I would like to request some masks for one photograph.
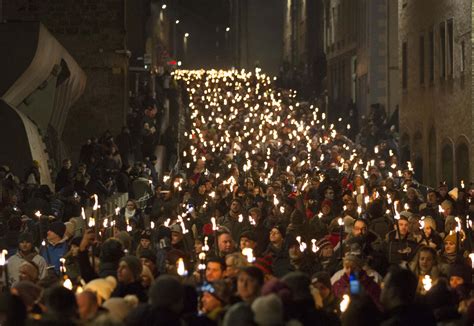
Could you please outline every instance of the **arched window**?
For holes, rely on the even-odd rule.
[[[453,173],[453,147],[451,143],[445,143],[442,148],[441,157],[441,173],[442,181],[446,181],[450,189],[453,185],[453,178],[454,180]]]
[[[457,184],[460,184],[460,181],[463,180],[465,184],[468,184],[470,180],[470,176],[469,155],[469,151],[468,147],[466,143],[461,143],[457,145],[456,150],[456,166]]]

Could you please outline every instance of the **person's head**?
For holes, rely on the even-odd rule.
[[[126,204],[126,210],[131,211],[135,210],[137,207],[136,202],[133,200],[128,200]]]
[[[148,266],[142,264],[141,281],[142,286],[146,289],[149,289],[151,285],[152,285],[154,281],[154,277],[152,272]]]
[[[432,190],[427,193],[427,203],[431,205],[436,205],[438,200],[436,191]]]
[[[321,207],[321,212],[324,214],[322,215],[327,215],[331,213],[332,203],[330,200],[326,199],[322,202]]]
[[[316,242],[316,247],[320,249],[317,252],[317,254],[320,258],[325,259],[332,257],[334,250],[332,243],[326,238],[323,238]]]
[[[64,236],[66,229],[66,227],[63,222],[57,221],[56,221],[50,224],[47,233],[47,240],[52,243],[56,243],[60,241],[61,241]]]
[[[152,235],[150,230],[145,230],[141,232],[140,239],[140,244],[141,248],[145,249],[149,249],[151,246],[151,237]]]
[[[366,220],[362,219],[358,219],[356,220],[355,221],[352,230],[352,235],[355,237],[363,235],[366,235],[368,231],[367,222]]]
[[[241,268],[247,265],[247,260],[246,262],[245,256],[242,255],[241,252],[235,252],[230,254],[226,255],[225,259],[226,267],[225,273],[225,277],[230,278],[236,278]]]
[[[11,288],[11,293],[20,297],[27,309],[27,311],[31,311],[35,306],[42,298],[44,292],[43,288],[30,281],[20,281],[14,283]]]
[[[318,290],[322,298],[325,299],[331,294],[332,285],[331,284],[330,278],[330,274],[325,271],[320,271],[313,275],[311,281],[311,285]]]
[[[260,208],[256,207],[254,207],[249,210],[249,213],[252,219],[258,224],[261,218],[262,213]]]
[[[288,254],[289,258],[293,261],[298,261],[303,257],[303,253],[300,249],[300,245],[296,239],[294,238],[288,242]]]
[[[382,290],[380,299],[383,306],[386,311],[391,310],[401,305],[414,303],[418,282],[417,277],[409,270],[398,267],[393,267],[387,274],[384,279],[384,286]]]
[[[5,325],[22,325],[26,324],[27,316],[27,310],[22,300],[19,296],[14,294],[7,291],[7,292],[0,293],[0,324]]]
[[[157,278],[155,282],[151,287],[149,291],[149,303],[154,309],[159,308],[164,309],[168,309],[177,314],[181,312],[183,308],[184,304],[184,288],[181,282],[177,278],[170,275],[162,275]]]
[[[218,249],[221,254],[228,254],[233,252],[234,250],[234,242],[232,238],[230,233],[226,231],[224,231],[218,233],[217,238]]]
[[[21,254],[26,255],[32,252],[33,248],[33,236],[29,233],[23,233],[19,235],[18,242],[18,249]]]
[[[72,167],[72,163],[70,159],[64,159],[63,162],[63,167],[66,169],[70,169]]]
[[[269,239],[271,244],[275,246],[281,246],[284,240],[286,229],[281,225],[276,225],[270,230],[270,234]]]
[[[204,243],[203,243],[202,239],[198,238],[196,238],[194,242],[194,249],[196,254],[198,254],[202,252],[203,250]]]
[[[227,305],[229,301],[231,293],[230,289],[227,283],[223,280],[218,280],[210,284],[209,288],[204,291],[201,301],[202,301],[202,309],[205,313],[209,313],[219,308]]]
[[[298,272],[291,272],[285,275],[282,280],[288,287],[291,291],[292,295],[292,299],[297,302],[311,300],[313,300],[310,290],[311,281],[308,275],[302,272],[296,271]]]
[[[72,291],[60,285],[57,285],[49,288],[45,291],[45,305],[49,314],[56,317],[56,318],[60,318],[66,321],[78,317],[78,308],[75,295]]]
[[[254,266],[250,266],[241,269],[237,279],[237,293],[242,300],[250,304],[259,294],[264,282],[264,275],[262,271],[258,268]]]
[[[181,226],[178,224],[174,224],[170,226],[171,232],[171,244],[175,246],[181,242],[183,238],[183,234]]]
[[[246,231],[241,234],[239,243],[240,245],[240,249],[249,248],[255,250],[255,249],[257,245],[257,238],[255,233],[251,231]]]
[[[241,209],[241,205],[242,207],[240,200],[235,199],[231,201],[230,212],[235,215],[240,213]]]
[[[420,273],[422,273],[422,275],[429,274],[434,266],[436,265],[436,252],[430,247],[425,246],[420,248],[417,254],[417,261]]]
[[[153,274],[156,274],[156,256],[154,252],[152,250],[148,249],[144,249],[140,251],[139,256],[142,265],[147,266]]]
[[[209,258],[206,264],[206,279],[208,282],[212,282],[223,279],[226,268],[225,262],[223,259],[219,258]]]
[[[343,263],[343,267],[345,274],[350,275],[350,274],[359,272],[362,269],[363,265],[363,261],[360,257],[349,252],[344,256]]]
[[[78,307],[80,319],[84,321],[89,320],[97,314],[99,307],[96,294],[87,290],[75,295]]]
[[[448,275],[449,277],[449,284],[452,289],[455,289],[459,287],[464,284],[471,285],[471,267],[463,264],[453,264],[451,265],[450,266]]]
[[[401,236],[404,237],[408,234],[409,226],[408,218],[407,218],[404,216],[400,216],[400,218],[398,221],[398,228]]]
[[[453,206],[452,202],[448,200],[444,200],[441,204],[441,206],[443,210],[443,214],[444,216],[448,216],[452,215],[453,211]]]
[[[39,268],[37,264],[32,261],[25,260],[19,267],[19,277],[20,281],[30,281],[34,283],[38,282],[39,276]]]
[[[447,254],[455,254],[457,249],[457,241],[456,234],[454,233],[452,234],[448,234],[444,239],[444,252]]]
[[[328,187],[325,191],[324,193],[325,199],[332,200],[334,199],[335,193],[332,187]]]
[[[139,280],[141,276],[142,270],[142,265],[139,258],[135,256],[129,255],[125,256],[120,260],[117,272],[117,277],[118,281],[124,284],[128,284],[133,283]]]

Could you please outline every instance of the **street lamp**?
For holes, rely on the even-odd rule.
[[[226,32],[229,32],[230,31],[230,27],[227,27],[226,30]]]
[[[164,11],[167,7],[167,5],[165,4],[164,5],[163,3],[162,8]]]
[[[175,23],[178,24],[180,23],[180,20],[176,20]]]
[[[186,38],[188,38],[190,34],[189,33],[185,33],[184,36]]]

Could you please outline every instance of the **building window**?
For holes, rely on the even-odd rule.
[[[424,40],[424,36],[422,35],[419,40],[419,72],[420,84],[423,85],[425,81],[425,47],[424,49],[425,44]]]
[[[462,41],[461,44],[461,54],[460,69],[461,73],[464,73],[465,69],[465,41]]]
[[[454,48],[453,27],[453,19],[449,19],[447,22],[447,71],[448,77],[452,78],[454,73],[454,53],[453,48]]]
[[[445,24],[444,22],[440,24],[440,33],[439,37],[440,45],[439,44],[440,52],[440,79],[445,79],[446,77],[446,29]]]
[[[435,51],[435,47],[434,30],[432,29],[429,33],[429,78],[430,82],[433,82],[434,80],[434,68],[435,56],[434,58]]]
[[[407,42],[403,42],[402,47],[402,87],[403,89],[407,89],[408,75],[407,77],[408,69],[408,65],[407,58],[408,60],[407,53]]]

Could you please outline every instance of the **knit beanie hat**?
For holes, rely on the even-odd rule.
[[[152,234],[150,230],[143,230],[140,235],[140,239],[146,239],[151,241]]]
[[[286,228],[285,226],[281,224],[277,224],[272,227],[272,229],[277,229],[281,234],[284,239],[286,235]]]
[[[91,281],[85,285],[84,290],[89,290],[93,292],[95,292],[98,297],[98,299],[100,298],[99,302],[104,301],[109,299],[117,284],[117,283],[116,279],[112,276],[107,276],[109,277],[95,279]]]
[[[120,260],[120,262],[124,261],[127,265],[131,271],[133,275],[135,280],[139,280],[141,275],[142,269],[142,265],[139,259],[135,256],[131,255],[123,256]]]
[[[452,242],[456,244],[457,242],[456,234],[454,231],[452,234],[448,234],[444,239],[443,242],[451,241]]]
[[[183,233],[182,229],[180,225],[181,224],[174,224],[170,226],[171,233],[172,232],[178,233],[182,235]]]
[[[464,280],[464,283],[469,284],[471,283],[471,267],[466,265],[460,264],[451,264],[449,268],[449,277],[455,276],[460,277]]]
[[[132,309],[133,307],[128,301],[121,297],[113,297],[104,302],[102,306],[103,307],[108,310],[110,317],[118,321],[122,322]]]
[[[223,280],[218,280],[212,283],[214,290],[211,294],[213,296],[220,301],[221,301],[223,305],[227,305],[229,303],[231,296],[231,290],[229,285]]]
[[[258,257],[254,263],[253,263],[255,267],[259,268],[264,274],[272,274],[272,257],[268,255],[269,256],[259,257]]]
[[[246,238],[252,241],[257,242],[257,237],[255,232],[250,230],[247,230],[242,232],[239,237],[239,241],[242,238]]]
[[[144,258],[149,260],[153,262],[154,263],[156,263],[156,255],[152,250],[148,249],[141,249],[138,256],[140,257],[138,258]]]
[[[223,326],[247,325],[255,325],[254,318],[254,314],[250,306],[242,301],[231,306],[225,314],[223,322]]]
[[[26,233],[21,233],[18,237],[18,244],[22,242],[34,243],[33,242],[33,235],[30,233],[24,232]]]
[[[275,294],[268,294],[270,295],[259,297],[252,303],[251,307],[254,314],[254,320],[258,325],[263,326],[283,325],[283,307],[281,299]]]
[[[66,227],[63,222],[57,221],[55,221],[50,224],[49,225],[48,231],[50,231],[56,234],[57,235],[62,239],[64,236],[66,229]]]
[[[324,247],[329,246],[333,246],[331,242],[326,238],[324,237],[316,242],[316,245],[319,249],[318,253],[320,253]]]
[[[316,273],[312,276],[311,281],[312,284],[316,283],[320,283],[324,285],[326,288],[331,289],[332,287],[330,279],[331,278],[329,273],[325,271],[321,271]]]

